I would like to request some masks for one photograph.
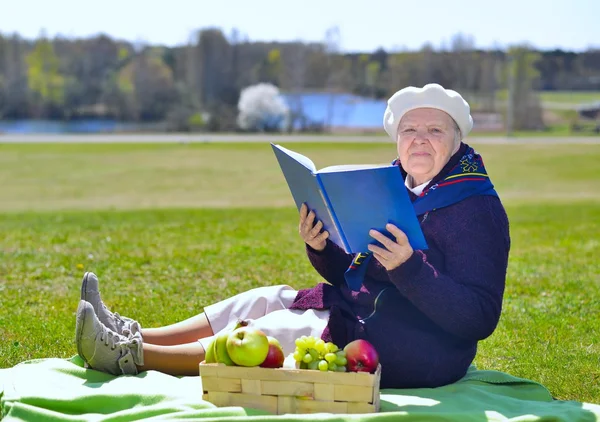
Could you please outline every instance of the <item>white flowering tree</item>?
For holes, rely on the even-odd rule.
[[[237,122],[240,128],[250,131],[261,131],[268,132],[281,130],[286,124],[289,114],[289,109],[276,86],[268,83],[260,83],[245,88],[241,91],[238,106],[238,115]]]

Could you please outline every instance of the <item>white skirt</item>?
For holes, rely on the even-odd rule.
[[[295,340],[302,335],[320,337],[327,324],[329,317],[329,310],[301,310],[289,309],[298,292],[286,284],[256,288],[239,294],[217,303],[205,307],[204,311],[215,336],[225,329],[230,330],[240,318],[248,321],[250,326],[260,329],[269,336],[275,337],[281,344],[286,357],[295,350]],[[198,340],[206,350],[214,336]]]

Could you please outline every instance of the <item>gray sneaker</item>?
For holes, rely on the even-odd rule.
[[[79,356],[93,369],[116,375],[134,375],[138,373],[137,365],[143,366],[143,345],[140,333],[138,333],[129,338],[112,331],[102,324],[96,315],[93,306],[88,302],[81,300],[77,309],[76,326],[76,343]]]
[[[95,313],[101,322],[109,329],[119,334],[130,337],[141,331],[141,327],[139,323],[131,318],[123,317],[116,313],[111,312],[104,304],[101,299],[99,289],[99,282],[97,276],[92,272],[86,272],[83,278],[81,289],[81,300],[89,302],[93,307]]]

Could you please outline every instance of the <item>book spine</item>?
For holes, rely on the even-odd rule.
[[[315,175],[319,187],[319,191],[328,211],[329,215],[335,226],[336,231],[344,246],[344,248],[347,253],[351,253],[351,249],[347,240],[341,228],[341,226],[333,210],[333,207],[327,195],[321,180],[319,174]]]

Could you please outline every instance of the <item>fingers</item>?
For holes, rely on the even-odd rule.
[[[320,232],[323,227],[323,223],[319,220],[311,230],[310,229],[309,235],[312,237],[316,237]]]
[[[408,238],[404,232],[394,225],[392,224],[386,224],[386,229],[396,238],[396,242],[399,244],[405,244],[409,243]]]
[[[327,231],[323,231],[323,232],[316,236],[314,239],[313,243],[318,243],[325,242],[325,241],[329,236],[329,232]]]
[[[301,227],[305,220],[307,215],[307,207],[305,203],[302,203],[301,207],[300,208],[300,225]]]
[[[371,252],[373,252],[374,256],[378,257],[378,259],[381,263],[381,260],[387,260],[391,259],[393,255],[390,251],[375,245],[370,244],[369,243],[368,248]]]
[[[310,211],[305,219],[301,229],[303,234],[307,234],[311,231],[314,226],[315,215],[314,211]]]
[[[305,233],[309,230],[312,229],[315,216],[315,214],[312,210],[308,213],[308,208],[305,203],[303,203],[300,210],[300,215],[299,230],[301,234]]]
[[[386,267],[387,259],[386,259],[381,255],[377,253],[373,252],[373,256],[377,259],[377,261],[385,267]]]
[[[375,230],[370,230],[369,233],[373,238],[377,240],[389,250],[391,251],[397,244],[386,236]]]
[[[389,250],[391,250],[397,245],[403,246],[409,244],[408,238],[405,233],[393,224],[387,224],[386,229],[395,237],[396,241],[392,240],[386,236],[375,230],[371,230],[369,233],[370,235],[381,243]]]
[[[387,224],[386,229],[396,238],[395,242],[376,230],[372,230],[368,233],[375,239],[378,240],[383,247],[371,244],[367,246],[380,263],[389,271],[397,267],[406,261],[412,255],[413,251],[409,243],[407,236],[398,228],[391,224]]]
[[[314,211],[308,209],[307,205],[303,203],[300,208],[300,213],[299,232],[303,240],[308,243],[317,244],[325,241],[329,237],[329,233],[326,231],[322,231],[324,226],[322,221],[317,220],[315,224],[316,216]]]

